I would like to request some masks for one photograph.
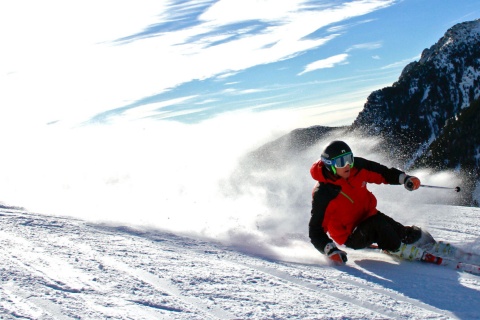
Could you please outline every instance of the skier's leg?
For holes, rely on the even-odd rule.
[[[400,238],[403,243],[407,244],[411,244],[417,242],[422,236],[422,231],[419,227],[415,226],[405,226],[400,223],[396,221],[392,218],[386,215],[381,212],[378,212],[378,214],[383,216],[386,221],[390,224]]]
[[[386,250],[396,251],[400,246],[401,240],[393,226],[392,226],[384,214],[376,214],[368,218],[359,224],[347,240],[345,244],[348,247],[355,249],[362,249],[374,243],[378,244],[379,248]]]
[[[405,259],[414,260],[422,260],[425,251],[421,248],[412,244],[406,244],[402,242],[400,236],[397,234],[399,223],[392,225],[392,221],[395,221],[383,214],[376,214],[360,223],[344,244],[348,247],[355,249],[361,249],[366,247],[373,243],[377,243],[379,248],[387,251],[391,254]]]
[[[382,216],[385,221],[390,224],[395,231],[398,235],[402,235],[404,231],[405,228],[406,227],[392,218],[379,211],[378,211],[377,215],[378,215]]]

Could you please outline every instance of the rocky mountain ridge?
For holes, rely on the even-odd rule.
[[[480,98],[480,20],[476,20],[458,24],[448,30],[442,38],[433,46],[424,50],[419,61],[411,63],[405,67],[398,81],[391,86],[375,91],[368,97],[364,108],[353,123],[350,129],[366,134],[385,138],[393,153],[400,154],[401,164],[408,166],[416,161],[440,135],[447,122],[455,121],[462,110],[469,107],[472,102]]]

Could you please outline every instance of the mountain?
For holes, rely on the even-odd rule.
[[[377,150],[387,156],[391,165],[407,170],[422,168],[429,168],[435,171],[444,170],[454,170],[463,180],[463,196],[460,205],[477,205],[480,201],[480,135],[478,129],[479,125],[480,77],[480,19],[458,24],[449,29],[437,43],[422,52],[420,60],[409,64],[404,68],[398,80],[391,86],[372,92],[368,97],[363,109],[350,127],[338,128],[345,135],[382,139]],[[264,148],[260,151],[265,156],[269,151],[272,155],[284,149],[274,149],[290,141],[299,141],[295,147],[298,153],[298,146],[307,148],[325,138],[334,128],[313,127],[304,129],[298,129],[268,146],[270,151]],[[282,151],[286,160],[290,151]]]
[[[371,93],[363,109],[351,126],[350,130],[370,136],[380,136],[385,140],[391,155],[405,168],[412,168],[428,165],[437,170],[452,169],[458,170],[465,178],[471,193],[475,180],[479,179],[479,155],[480,141],[478,131],[478,122],[466,126],[466,117],[475,116],[480,95],[480,19],[458,24],[449,29],[439,41],[428,49],[424,50],[419,61],[411,63],[404,68],[398,80],[393,85]],[[460,143],[472,149],[463,153]],[[454,131],[458,134],[457,140],[447,133]],[[462,141],[459,137],[464,137],[468,140]],[[429,155],[435,155],[436,159],[432,159]],[[462,117],[462,112],[469,115]],[[434,144],[439,139],[443,142]]]
[[[373,135],[381,135],[387,139],[396,151],[404,150],[404,157],[406,161],[416,159],[441,133],[448,120],[456,118],[462,110],[468,108],[471,103],[480,98],[480,19],[455,25],[434,45],[429,49],[424,50],[419,61],[411,63],[405,67],[398,81],[391,86],[371,93],[364,107],[352,125],[352,130],[358,130]]]
[[[448,121],[440,134],[417,160],[414,165],[417,167],[425,167],[436,168],[440,170],[461,168],[464,176],[464,182],[468,190],[476,190],[469,203],[475,206],[480,206],[480,112],[480,100],[475,100],[470,107],[461,111],[457,117]]]
[[[337,127],[337,128],[321,126],[314,126],[307,128],[294,130],[288,134],[266,144],[250,153],[248,156],[249,159],[253,158],[256,161],[246,161],[244,165],[253,165],[254,167],[263,166],[267,167],[273,164],[278,167],[279,166],[288,165],[289,162],[294,160],[298,157],[299,153],[315,145],[320,137],[324,137],[336,132],[343,132],[349,127]]]
[[[480,298],[480,277],[434,265],[404,261],[400,262],[380,252],[346,249],[349,257],[348,265],[342,267],[331,266],[308,242],[294,248],[297,261],[286,261],[282,255],[264,257],[258,253],[257,245],[244,241],[240,248],[229,247],[216,242],[176,235],[161,230],[108,223],[96,223],[70,218],[35,214],[14,208],[2,207],[0,211],[0,277],[0,319],[174,319],[180,320],[211,319],[478,319],[478,302]],[[478,240],[474,238],[480,234],[479,209],[441,206],[424,208],[426,218],[431,219],[430,232],[440,239],[447,238],[467,249],[480,249]],[[302,252],[312,257],[309,262],[302,262],[299,258]],[[449,221],[453,218],[460,223],[451,227]]]

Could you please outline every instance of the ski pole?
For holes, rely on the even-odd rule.
[[[452,188],[454,187],[449,187],[437,186],[425,185],[421,184],[420,186],[422,187],[431,188],[441,189],[445,189],[456,190],[454,191],[459,192],[461,191],[460,187],[456,186],[458,187]]]

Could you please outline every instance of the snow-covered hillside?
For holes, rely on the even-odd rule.
[[[345,267],[332,266],[308,241],[311,193],[315,181],[309,176],[309,169],[327,142],[341,137],[351,146],[355,154],[391,166],[394,159],[389,155],[374,152],[382,141],[333,134],[301,151],[282,146],[290,152],[277,152],[275,157],[254,161],[246,154],[272,140],[270,128],[264,124],[278,126],[279,122],[256,114],[240,119],[238,114],[190,126],[173,123],[137,123],[131,126],[85,127],[62,131],[54,128],[43,134],[26,133],[4,143],[5,154],[0,159],[0,201],[6,205],[16,205],[28,208],[28,212],[17,208],[0,207],[0,319],[355,319],[470,319],[479,317],[480,277],[462,273],[439,266],[396,261],[380,252],[347,250],[349,259]],[[480,252],[480,209],[450,206],[460,194],[449,190],[426,189],[408,193],[402,186],[372,185],[368,187],[377,196],[379,210],[406,224],[415,224],[429,230],[439,240],[447,240],[469,251]],[[426,184],[463,187],[461,177],[454,172],[433,173],[425,170],[412,172]],[[245,130],[246,122],[253,130]]]
[[[345,267],[332,266],[312,248],[310,253],[317,258],[317,262],[303,263],[261,257],[248,243],[234,248],[214,241],[177,235],[157,229],[136,228],[104,223],[90,223],[84,220],[36,214],[13,208],[3,208],[0,212],[0,253],[1,257],[0,319],[267,319],[480,319],[480,277],[451,270],[441,266],[410,262],[399,262],[384,254],[372,251],[348,251],[349,261]],[[421,209],[425,225],[438,240],[448,239],[467,250],[480,251],[480,209],[460,207],[424,205]]]

